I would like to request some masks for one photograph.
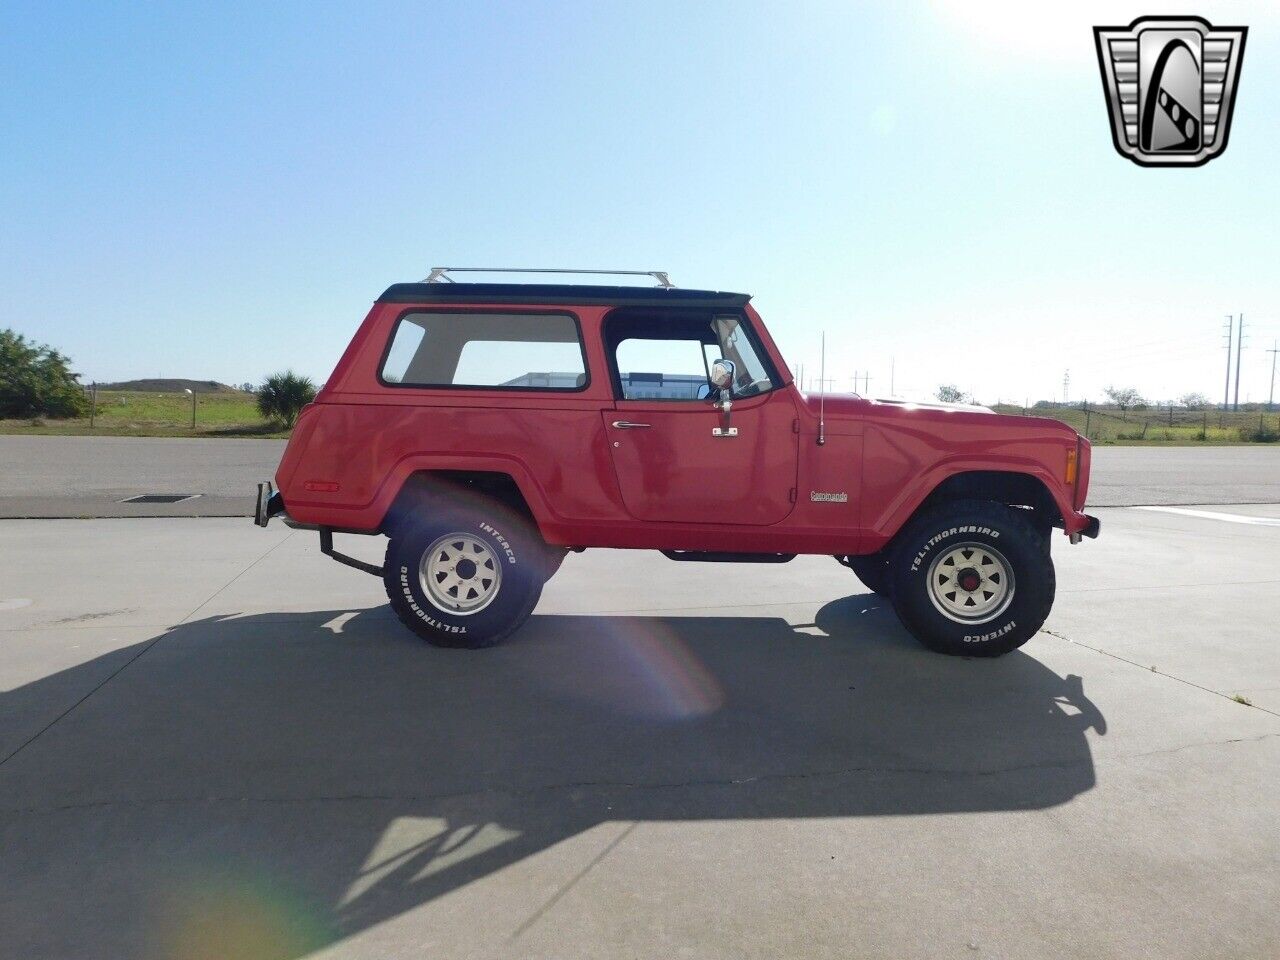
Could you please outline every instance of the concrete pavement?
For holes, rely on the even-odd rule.
[[[787,566],[677,565],[657,555],[602,550],[569,557],[524,631],[494,651],[444,651],[422,645],[388,614],[379,581],[320,557],[314,535],[234,520],[9,521],[0,532],[0,956],[68,958],[113,956],[360,957],[1119,957],[1130,958],[1275,957],[1280,939],[1280,652],[1273,639],[1280,612],[1280,528],[1179,514],[1103,509],[1103,537],[1075,548],[1055,543],[1060,596],[1046,630],[1020,651],[992,662],[942,658],[917,647],[881,602],[829,558],[800,558]],[[343,538],[351,552],[378,561],[380,540]],[[1226,508],[1244,517],[1280,517],[1280,508]]]

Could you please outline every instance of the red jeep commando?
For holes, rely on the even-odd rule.
[[[453,282],[441,268],[425,282],[392,285],[375,303],[316,400],[302,411],[272,485],[260,484],[256,523],[281,515],[292,526],[318,530],[326,555],[383,578],[391,605],[405,625],[433,644],[463,647],[491,646],[524,624],[567,552],[592,547],[652,549],[680,562],[787,562],[799,554],[827,554],[850,568],[869,589],[888,598],[907,629],[930,649],[949,654],[996,656],[1022,645],[1043,625],[1056,593],[1049,539],[1056,527],[1073,543],[1098,534],[1099,522],[1084,513],[1091,446],[1071,428],[1054,420],[800,391],[748,295],[674,288],[657,272],[658,287]],[[380,568],[334,551],[333,532],[387,535],[386,559]]]

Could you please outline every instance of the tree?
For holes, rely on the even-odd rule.
[[[1197,411],[1207,409],[1210,405],[1210,400],[1202,393],[1193,392],[1185,394],[1179,398],[1179,403],[1189,410]]]
[[[940,402],[951,403],[963,403],[966,399],[965,395],[959,387],[953,384],[945,384],[939,386],[936,392],[936,397]]]
[[[286,428],[292,428],[302,408],[314,399],[316,392],[313,382],[308,378],[298,376],[290,370],[267,377],[257,393],[257,408],[264,418],[278,421]]]
[[[1135,407],[1145,406],[1146,402],[1138,390],[1134,388],[1119,388],[1110,385],[1104,391],[1111,403],[1122,411],[1122,414]]]
[[[88,402],[83,388],[78,382],[78,375],[70,372],[68,358],[46,345],[34,343],[9,328],[0,331],[0,417],[27,417],[46,416],[60,418],[80,416],[87,412]]]

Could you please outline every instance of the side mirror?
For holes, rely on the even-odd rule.
[[[711,397],[713,390],[712,386],[708,383],[703,383],[698,386],[696,394],[696,399],[701,400],[706,400]]]
[[[722,358],[716,360],[710,367],[709,377],[711,384],[722,392],[731,390],[736,372],[736,366],[732,361]]]

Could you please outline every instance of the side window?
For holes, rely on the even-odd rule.
[[[699,387],[707,384],[707,366],[702,342],[695,339],[665,339],[627,338],[617,345],[615,355],[622,399],[696,400]]]
[[[632,400],[698,401],[700,392],[706,395],[711,364],[720,357],[732,361],[736,369],[733,396],[746,397],[766,392],[777,386],[766,358],[744,318],[735,314],[713,315],[692,311],[674,310],[618,309],[605,319],[604,338],[611,357],[618,398]]]
[[[734,394],[738,396],[748,396],[766,392],[776,386],[772,381],[767,368],[753,340],[749,335],[742,319],[734,314],[714,317],[712,323],[723,358],[733,361],[736,368]]]
[[[585,357],[577,322],[568,314],[423,313],[408,313],[398,321],[379,375],[389,385],[432,387],[456,386],[460,387],[573,391],[581,389],[587,384]]]

